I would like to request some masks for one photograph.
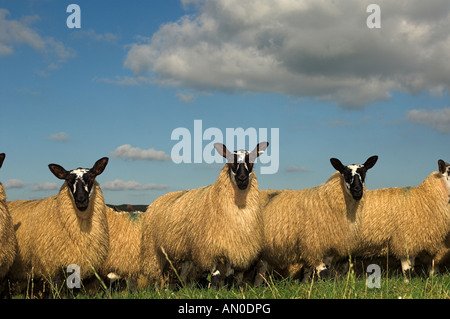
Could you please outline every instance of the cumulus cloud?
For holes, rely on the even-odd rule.
[[[66,132],[61,132],[53,134],[52,134],[46,137],[46,139],[52,140],[55,141],[65,142],[68,141],[69,137]]]
[[[61,186],[56,183],[52,182],[43,182],[45,183],[39,182],[35,182],[32,188],[32,191],[44,191],[55,190],[59,190],[60,187]]]
[[[365,11],[372,1],[348,0],[344,1],[312,0],[299,1],[291,0],[219,0],[215,1],[195,0],[183,0],[183,6],[193,6],[197,13],[183,16],[177,21],[165,23],[152,37],[141,36],[139,42],[130,45],[124,64],[137,77],[145,77],[154,82],[164,85],[182,87],[202,92],[209,91],[240,92],[271,92],[333,101],[343,108],[360,108],[372,102],[391,98],[392,91],[414,92],[426,91],[435,94],[448,90],[450,81],[450,2],[443,0],[435,0],[424,2],[420,0],[376,1],[381,9],[381,29],[369,29],[365,23],[370,14]]]
[[[308,169],[304,167],[301,167],[293,165],[292,166],[288,166],[285,170],[287,172],[298,172],[298,171],[302,172],[306,172],[310,171]]]
[[[115,179],[117,180],[106,182],[100,186],[104,190],[118,191],[127,190],[139,191],[146,190],[159,190],[166,189],[170,186],[166,185],[148,184],[142,184],[138,182],[134,181],[124,181],[119,179]]]
[[[138,160],[161,161],[167,161],[172,158],[163,151],[159,151],[152,148],[145,150],[136,147],[132,147],[130,144],[125,144],[120,146],[112,152],[110,152],[110,156],[118,158],[122,158],[130,160]]]
[[[432,110],[411,110],[407,115],[407,120],[408,120],[417,124],[424,125],[436,130],[441,133],[450,133],[450,108],[442,108],[444,109]]]
[[[7,181],[3,184],[5,188],[6,189],[23,188],[27,186],[28,184],[20,180],[16,179],[12,179]]]
[[[98,33],[94,30],[92,29],[86,30],[82,29],[75,32],[74,31],[73,36],[82,39],[90,39],[95,41],[112,43],[116,42],[119,38],[118,36],[112,33],[107,32],[105,33]]]
[[[31,27],[31,24],[39,20],[39,16],[36,15],[23,17],[21,20],[7,19],[10,14],[8,10],[0,8],[0,57],[8,56],[13,54],[16,47],[21,45],[25,45],[42,54],[49,62],[45,70],[41,70],[40,74],[44,76],[48,75],[49,72],[59,68],[67,59],[75,56],[74,50],[65,46],[62,42],[58,41],[51,37],[46,37],[41,35]]]
[[[190,103],[194,100],[195,96],[193,94],[189,93],[178,92],[176,95],[179,100],[180,101],[186,103]]]

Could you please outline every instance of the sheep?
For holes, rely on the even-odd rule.
[[[109,160],[105,157],[98,160],[91,169],[80,168],[68,171],[58,164],[49,164],[49,169],[56,177],[65,181],[56,195],[43,199],[26,202],[16,206],[11,213],[18,243],[18,251],[13,265],[10,270],[8,277],[20,285],[32,278],[41,279],[49,279],[58,285],[68,266],[74,264],[79,266],[80,272],[79,280],[92,276],[101,266],[107,256],[109,244],[108,226],[103,195],[98,183],[95,178],[103,172]]]
[[[268,146],[268,142],[260,142],[252,152],[242,150],[231,152],[222,143],[214,143],[215,148],[227,161],[214,184],[195,189],[166,194],[156,199],[148,208],[143,217],[143,229],[141,257],[143,271],[147,271],[157,259],[159,278],[166,278],[171,265],[176,268],[181,266],[180,279],[183,285],[188,279],[199,279],[193,274],[211,273],[211,286],[218,287],[224,279],[230,285],[235,278],[239,284],[245,270],[256,260],[261,250],[263,237],[262,220],[259,207],[259,189],[256,176],[253,170],[254,161]],[[233,277],[236,270],[237,276]]]
[[[123,212],[117,211],[107,206],[106,209],[106,214],[108,222],[109,234],[109,248],[108,255],[99,272],[103,278],[107,278],[112,281],[118,277],[126,280],[130,289],[135,290],[138,284],[138,280],[140,276],[140,267],[139,258],[141,242],[141,218],[140,213],[136,218],[132,218],[128,212]]]
[[[353,248],[358,226],[356,213],[364,199],[366,172],[374,166],[378,158],[377,156],[371,156],[364,164],[344,166],[337,158],[330,159],[331,165],[339,171],[334,173],[325,183],[315,187],[299,190],[267,190],[261,191],[261,204],[264,226],[264,245],[262,253],[262,259],[257,271],[257,276],[254,283],[257,287],[262,281],[262,277],[269,266],[276,268],[284,268],[292,265],[304,263],[308,267],[312,267],[319,277],[329,274],[329,267],[333,256],[346,257]]]
[[[2,183],[0,183],[0,280],[2,280],[5,276],[13,263],[16,253],[17,247],[17,243],[15,235],[12,220],[8,208],[6,204],[6,195]],[[0,153],[0,166],[1,168],[5,158],[5,153]],[[0,292],[3,290],[0,286]]]
[[[360,226],[355,255],[364,257],[392,255],[400,260],[405,282],[408,282],[409,273],[413,271],[416,256],[420,253],[425,253],[434,258],[445,245],[446,236],[449,234],[450,218],[449,206],[450,186],[449,171],[444,161],[438,160],[439,170],[431,173],[416,187],[401,187],[385,188],[366,191],[364,206],[360,216]]]

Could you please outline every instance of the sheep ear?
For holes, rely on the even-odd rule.
[[[335,169],[341,173],[343,173],[343,172],[345,168],[345,167],[341,162],[339,159],[335,158],[331,158],[330,161],[332,165]]]
[[[61,166],[57,164],[50,164],[48,165],[51,172],[59,179],[65,180],[66,178],[69,174],[69,172],[67,171]]]
[[[373,156],[369,158],[368,158],[364,164],[363,163],[365,170],[366,168],[366,171],[371,168],[375,165],[378,159],[378,156]]]
[[[446,165],[444,161],[440,159],[441,160],[438,160],[439,173],[440,171],[443,175],[446,171]]]
[[[5,153],[0,153],[0,169],[2,167],[5,157]]]
[[[227,162],[232,163],[234,162],[234,158],[232,153],[228,150],[224,144],[220,143],[215,143],[214,146],[215,148],[218,152],[220,154],[225,158],[227,159]]]
[[[249,157],[249,162],[252,163],[256,160],[255,159],[265,152],[269,144],[268,142],[260,142],[250,154]]]
[[[109,158],[108,157],[104,157],[100,159],[99,159],[90,170],[90,172],[91,172],[97,176],[101,174],[104,170],[106,167],[109,160]]]

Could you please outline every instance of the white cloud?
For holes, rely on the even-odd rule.
[[[288,167],[284,170],[287,172],[295,172],[299,171],[302,172],[306,172],[310,171],[308,169],[304,167],[301,167],[293,165]]]
[[[91,29],[87,30],[81,29],[82,30],[77,30],[77,32],[72,33],[74,37],[77,37],[83,39],[89,39],[97,41],[107,42],[111,43],[116,42],[119,38],[118,36],[112,33],[107,32],[105,33],[97,33],[95,30]]]
[[[69,140],[69,136],[64,132],[60,132],[58,133],[52,134],[46,137],[46,139],[52,140],[55,141],[65,142]]]
[[[371,1],[350,0],[331,2],[327,0],[307,0],[303,1],[287,0],[219,0],[215,1],[193,0],[183,0],[183,6],[193,5],[198,14],[184,16],[177,21],[166,23],[150,38],[130,45],[124,66],[140,77],[145,76],[152,81],[165,85],[183,87],[200,91],[251,92],[273,92],[296,96],[304,96],[333,101],[342,107],[357,108],[379,100],[390,99],[392,90],[412,93],[427,91],[433,94],[449,89],[450,77],[450,2],[443,0],[435,0],[424,2],[420,0],[378,1],[381,11],[381,29],[368,29],[365,22],[369,14],[365,11]]]
[[[14,45],[21,44],[25,44],[31,47],[36,50],[41,50],[41,51],[45,49],[45,42],[39,34],[32,29],[23,21],[13,20],[9,20],[5,18],[10,14],[8,10],[4,9],[0,9],[0,54],[7,55],[14,53]]]
[[[110,156],[120,158],[124,158],[130,160],[139,160],[162,161],[167,161],[172,158],[163,151],[158,151],[153,148],[148,148],[150,149],[144,150],[127,144],[119,146],[114,152],[110,152]]]
[[[12,179],[7,181],[3,184],[5,188],[5,189],[22,188],[26,187],[28,184],[20,180],[16,179]]]
[[[32,188],[32,191],[44,191],[55,190],[59,190],[61,186],[56,183],[52,182],[43,182],[45,183],[39,182],[35,182]]]
[[[176,93],[176,95],[181,102],[187,103],[191,103],[195,98],[195,96],[191,93],[187,93],[180,92]]]
[[[441,133],[450,133],[450,108],[444,108],[442,109],[426,111],[428,110],[411,110],[407,115],[407,120],[408,120],[417,124],[424,125],[436,130]]]
[[[8,56],[13,54],[15,47],[22,45],[27,45],[44,56],[49,61],[46,69],[39,72],[42,76],[47,76],[49,72],[59,68],[61,64],[66,62],[68,58],[72,58],[76,55],[73,49],[66,47],[62,42],[58,41],[51,37],[42,36],[29,25],[39,20],[39,16],[30,16],[24,17],[20,20],[6,19],[11,14],[8,10],[0,8],[0,57]]]
[[[170,186],[166,185],[148,184],[142,184],[138,182],[134,181],[124,181],[119,179],[115,179],[117,180],[106,182],[100,186],[104,190],[118,191],[127,190],[135,190],[139,191],[146,190],[159,190],[166,189]]]

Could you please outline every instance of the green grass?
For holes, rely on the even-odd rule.
[[[430,277],[424,276],[416,276],[411,278],[409,283],[404,282],[403,275],[396,273],[389,273],[383,272],[381,276],[381,288],[369,288],[366,284],[366,277],[357,275],[352,271],[345,275],[337,278],[325,280],[313,280],[304,284],[291,278],[277,279],[269,275],[267,282],[260,287],[254,287],[247,285],[240,287],[214,289],[200,288],[194,285],[190,285],[174,290],[166,288],[150,288],[130,293],[127,289],[117,290],[100,288],[96,294],[88,294],[82,289],[75,293],[69,290],[64,294],[59,291],[52,291],[47,298],[92,299],[450,299],[450,273]],[[12,298],[20,299],[29,298],[29,296],[17,295]]]

